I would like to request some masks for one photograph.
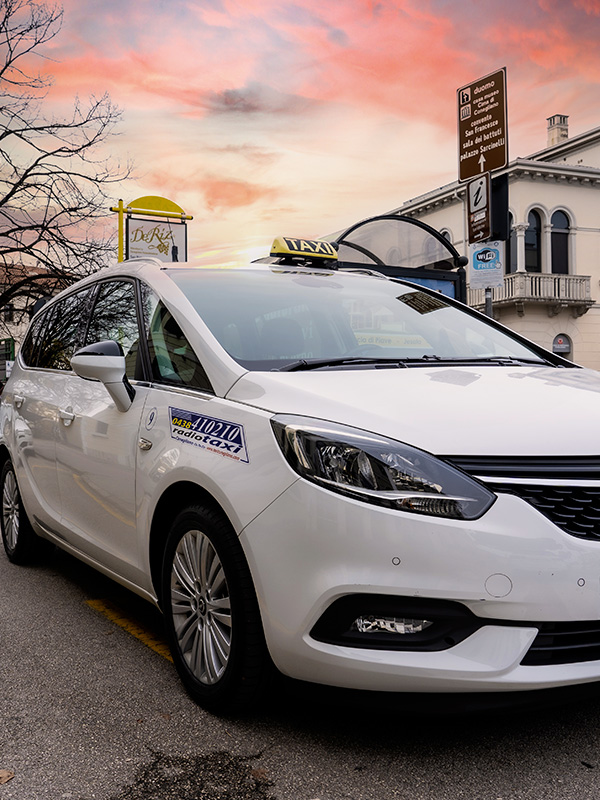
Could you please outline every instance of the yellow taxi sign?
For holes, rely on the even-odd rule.
[[[280,236],[274,239],[271,249],[270,256],[290,256],[307,258],[311,260],[318,259],[337,260],[337,252],[334,246],[329,242],[321,240],[313,240],[301,238],[295,238]]]

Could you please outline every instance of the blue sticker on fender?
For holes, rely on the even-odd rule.
[[[249,463],[243,427],[239,424],[176,408],[170,408],[171,437],[183,443],[187,443],[219,454],[237,461]]]

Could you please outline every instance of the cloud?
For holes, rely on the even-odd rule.
[[[240,158],[250,163],[263,167],[270,166],[279,160],[283,156],[279,152],[248,144],[238,145],[229,144],[225,146],[207,146],[205,150],[218,156]]]
[[[345,30],[339,27],[333,22],[320,15],[321,7],[310,8],[296,3],[291,3],[288,5],[282,5],[278,10],[274,18],[276,23],[281,23],[294,27],[310,29],[321,29],[330,41],[341,46],[347,46],[350,41],[349,37]]]
[[[580,9],[589,15],[596,16],[600,16],[600,0],[571,0],[571,3],[561,3],[556,0],[538,0],[540,6],[543,10],[553,14],[563,15],[578,17]]]
[[[123,190],[125,198],[162,193],[196,216],[189,233],[198,245],[243,240],[251,245],[283,230],[299,235],[316,235],[347,226],[357,219],[392,207],[456,177],[456,88],[507,65],[511,157],[541,149],[545,143],[545,118],[554,113],[570,114],[572,128],[599,125],[597,99],[600,76],[600,0],[475,0],[137,0],[128,4],[119,0],[66,0],[64,29],[45,51],[53,58],[43,66],[57,78],[47,106],[52,111],[80,96],[107,91],[124,112],[120,138],[110,144],[116,152],[127,151],[137,163],[138,182]]]
[[[466,2],[459,0],[332,0],[326,4],[316,0],[211,0],[146,1],[122,5],[113,0],[103,3],[102,12],[90,16],[86,0],[66,0],[65,28],[50,50],[59,62],[48,66],[57,76],[56,94],[76,94],[86,85],[97,94],[109,90],[118,104],[128,108],[148,108],[153,103],[175,115],[236,114],[310,114],[309,102],[346,104],[366,113],[391,113],[401,117],[429,120],[448,128],[454,127],[454,89],[505,64],[509,67],[509,86],[515,86],[515,78],[538,81],[578,76],[597,81],[599,68],[600,0],[540,0],[525,4],[520,0]]]
[[[225,175],[215,175],[198,168],[186,173],[184,164],[176,163],[165,169],[166,164],[147,173],[143,179],[144,185],[153,187],[153,193],[173,199],[191,213],[198,214],[203,208],[208,212],[221,214],[233,209],[242,209],[266,200],[270,204],[277,200],[279,190],[275,187],[245,179],[238,179]]]
[[[230,114],[254,114],[258,113],[279,114],[297,114],[306,113],[314,103],[306,98],[280,92],[260,83],[252,83],[246,87],[231,89],[216,93],[209,93],[204,101],[208,109],[213,113]]]
[[[588,14],[600,16],[600,4],[599,0],[574,0],[574,4],[576,8],[581,8]]]
[[[277,194],[275,190],[240,180],[228,180],[217,178],[204,178],[199,187],[207,207],[211,211],[215,211],[250,206],[261,200],[274,198]]]
[[[51,67],[63,92],[88,84],[97,92],[106,88],[121,102],[143,107],[156,98],[162,105],[180,106],[176,113],[203,112],[206,104],[213,111],[289,113],[301,107],[301,101],[333,101],[397,109],[404,113],[416,111],[416,92],[433,96],[441,92],[440,74],[448,75],[463,60],[452,43],[452,26],[443,15],[427,12],[427,3],[410,0],[334,2],[325,4],[310,0],[289,3],[267,0],[224,1],[220,3],[173,2],[172,13],[156,0],[119,6],[119,18],[112,0],[92,22],[85,12],[84,4],[69,0],[64,30],[54,52],[59,62]],[[428,103],[421,103],[421,113],[427,114]]]

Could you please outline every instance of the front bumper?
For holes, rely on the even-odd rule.
[[[241,539],[253,574],[269,649],[278,669],[294,678],[356,689],[424,692],[509,691],[553,687],[600,680],[600,660],[526,666],[521,663],[539,632],[535,623],[600,620],[600,542],[585,541],[569,536],[518,497],[499,494],[497,501],[481,519],[470,522],[447,520],[377,508],[332,493],[300,479],[242,531]],[[478,618],[481,626],[461,641],[442,650],[372,649],[316,640],[311,632],[328,608],[341,597],[360,595],[437,599],[461,603]]]

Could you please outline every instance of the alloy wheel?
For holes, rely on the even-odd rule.
[[[209,538],[199,530],[190,530],[183,535],[176,548],[171,571],[171,609],[177,643],[181,653],[190,670],[200,682],[209,685],[216,684],[224,674],[230,657],[232,633],[231,599],[222,563]]]
[[[2,511],[4,532],[7,544],[10,549],[14,549],[17,544],[19,533],[19,516],[20,510],[19,493],[15,477],[13,471],[8,471],[5,477],[2,496]]]

